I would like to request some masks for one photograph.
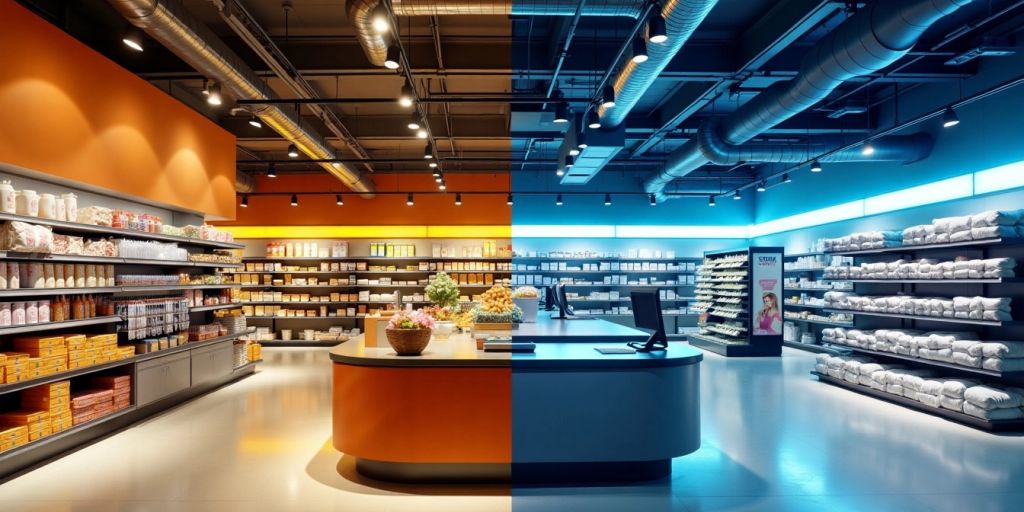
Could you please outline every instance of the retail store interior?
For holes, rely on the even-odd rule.
[[[0,511],[803,511],[807,510],[1010,511],[1024,503],[1024,113],[1024,1],[1014,0],[0,0]]]

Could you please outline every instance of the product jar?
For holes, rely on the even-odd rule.
[[[51,317],[50,300],[39,300],[37,309],[38,321],[40,323],[47,323],[51,321]]]
[[[35,324],[39,322],[38,311],[38,301],[27,301],[25,304],[25,318],[26,324]]]
[[[56,199],[54,195],[49,193],[44,193],[39,196],[38,213],[40,218],[51,219],[57,219],[56,203]]]
[[[25,302],[13,302],[11,309],[11,325],[19,326],[20,325],[25,325],[26,319]]]
[[[7,327],[12,325],[11,308],[11,303],[0,303],[0,327]]]
[[[67,220],[70,222],[77,222],[77,196],[72,193],[64,193],[61,197],[64,203],[66,212]]]
[[[0,212],[13,214],[17,211],[15,195],[15,191],[9,180],[0,181]]]
[[[39,198],[36,192],[32,190],[22,190],[16,192],[16,213],[19,215],[37,217],[39,212]]]

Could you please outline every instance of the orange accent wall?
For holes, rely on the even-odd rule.
[[[387,462],[428,463],[511,463],[511,368],[395,368],[358,366],[333,363],[333,446],[340,451],[354,457]]]
[[[0,64],[0,161],[159,203],[229,219],[235,214],[235,137],[208,119],[69,36],[11,0],[0,0],[0,51],[4,55]]]
[[[288,195],[249,196],[249,208],[239,208],[234,222],[218,223],[222,225],[469,225],[511,225],[511,207],[506,204],[506,195],[509,190],[509,174],[450,174],[445,178],[449,193],[438,195],[416,195],[414,206],[406,206],[406,192],[437,192],[436,184],[429,173],[415,174],[380,174],[373,177],[378,192],[402,191],[399,195],[379,194],[371,199],[364,199],[348,190],[335,178],[326,175],[281,175],[277,178],[257,177],[256,193],[300,193],[299,206],[291,208]],[[454,206],[455,192],[496,191],[494,195],[463,195],[463,206]],[[334,193],[343,193],[345,205],[340,207],[335,204]],[[302,196],[302,192],[330,192],[326,195]]]

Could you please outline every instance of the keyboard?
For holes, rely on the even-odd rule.
[[[531,342],[491,341],[485,341],[483,345],[484,352],[535,352],[535,344]]]
[[[608,347],[595,347],[595,350],[602,354],[607,355],[635,354],[636,350],[632,348],[620,348],[616,347],[612,348]]]

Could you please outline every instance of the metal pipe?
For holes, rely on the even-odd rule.
[[[555,67],[545,96],[550,98],[556,88],[559,75],[564,64],[566,56],[567,56],[573,39],[582,16],[583,11],[586,4],[586,0],[579,0],[577,8],[566,34],[565,40],[559,53],[557,62]]]

